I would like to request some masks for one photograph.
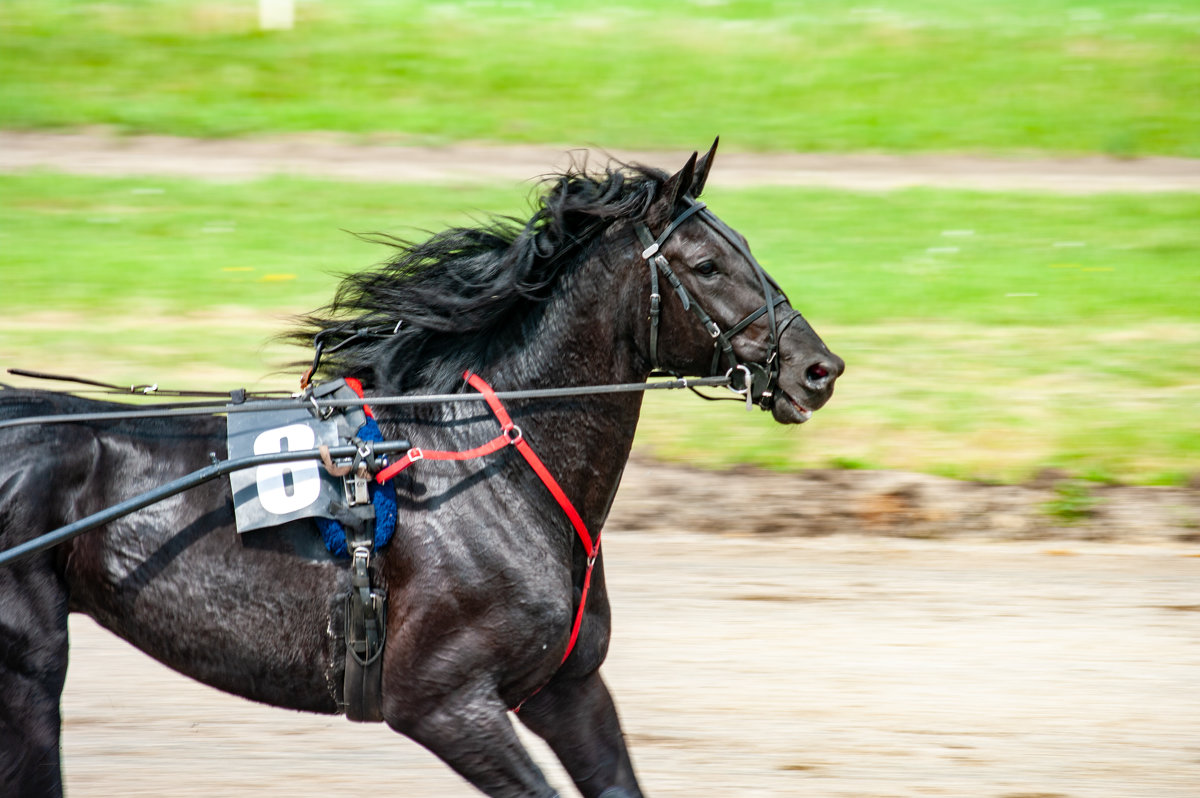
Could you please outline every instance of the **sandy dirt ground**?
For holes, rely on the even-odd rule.
[[[463,145],[420,147],[365,143],[330,134],[208,140],[155,136],[118,137],[96,132],[56,133],[0,131],[0,172],[45,168],[78,174],[168,176],[240,181],[275,174],[299,174],[332,179],[432,183],[463,183],[530,179],[561,169],[584,151],[561,147]],[[752,185],[818,186],[863,190],[886,190],[917,186],[987,190],[1035,190],[1062,193],[1200,191],[1200,160],[1160,157],[1125,159],[1094,157],[1044,159],[992,158],[962,155],[882,155],[758,154],[723,151],[719,158],[720,184],[733,187]],[[646,163],[664,168],[683,163],[688,153],[607,151],[620,160]],[[604,161],[604,152],[592,147],[592,159]]]
[[[1004,542],[924,541],[855,536],[750,538],[706,534],[612,530],[605,543],[617,628],[605,673],[618,702],[643,785],[650,796],[993,796],[997,798],[1191,798],[1200,790],[1200,587],[1200,559],[1194,546],[1105,544],[1076,541]],[[172,673],[81,616],[72,620],[72,660],[64,700],[64,765],[69,796],[323,796],[343,794],[365,780],[383,794],[426,798],[475,794],[432,755],[383,727],[263,707],[216,692]],[[533,754],[565,796],[574,793],[546,748],[534,740]]]

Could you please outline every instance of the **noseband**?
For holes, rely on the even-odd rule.
[[[727,373],[734,391],[746,397],[747,405],[757,404],[764,409],[772,408],[779,374],[779,339],[783,332],[799,314],[788,317],[781,329],[775,311],[776,306],[787,301],[786,297],[734,232],[707,209],[705,203],[685,197],[687,207],[671,221],[656,239],[643,221],[635,224],[634,229],[644,249],[641,254],[649,268],[651,286],[650,305],[650,340],[649,347],[652,369],[659,370],[658,347],[658,331],[661,309],[661,295],[659,291],[659,271],[679,297],[684,309],[693,312],[714,341],[714,353],[708,376],[717,376],[723,357],[730,364]],[[688,219],[694,215],[707,224],[753,266],[763,291],[764,304],[727,330],[722,330],[700,303],[694,300],[681,282],[660,250],[674,232]],[[733,350],[732,339],[764,315],[768,322],[768,356],[763,363],[741,363]],[[740,389],[732,382],[735,370],[743,375],[744,381]]]

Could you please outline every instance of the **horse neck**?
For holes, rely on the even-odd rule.
[[[497,390],[580,386],[644,381],[648,375],[644,357],[637,352],[635,316],[640,312],[639,285],[633,260],[610,257],[605,263],[596,257],[563,275],[560,288],[529,321],[525,345],[492,363],[484,374]],[[589,525],[597,528],[603,522],[630,452],[642,401],[641,392],[512,403],[508,409]]]
[[[648,366],[638,350],[636,325],[631,317],[639,311],[641,286],[631,258],[616,262],[595,257],[562,275],[556,293],[544,302],[524,323],[520,343],[488,366],[498,381],[512,388],[556,387],[642,381],[648,376]]]

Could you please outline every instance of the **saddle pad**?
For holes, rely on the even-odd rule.
[[[342,479],[327,472],[317,460],[299,460],[285,463],[273,463],[229,472],[229,484],[233,489],[234,516],[239,533],[271,527],[303,518],[333,518],[330,506],[345,501]],[[322,420],[308,408],[287,408],[244,413],[230,413],[225,417],[229,458],[316,449],[320,446],[336,446],[348,441],[367,418],[360,408],[351,408]],[[314,394],[320,398],[359,398],[342,379],[318,386]]]
[[[317,460],[300,460],[233,471],[229,475],[234,503],[236,526],[239,533],[278,525],[303,518],[332,518],[331,504],[344,501],[344,490],[341,478],[330,475]],[[229,458],[235,458],[288,451],[311,450],[323,445],[336,446],[343,442],[338,420],[345,427],[344,416],[336,415],[328,420],[319,419],[309,409],[290,409],[232,413],[227,415],[227,442]]]

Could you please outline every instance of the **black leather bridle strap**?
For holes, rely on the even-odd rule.
[[[765,304],[757,310],[753,312],[738,323],[726,331],[726,335],[731,336],[737,335],[764,315],[768,314],[769,310],[778,305],[787,301],[787,297],[782,293],[778,293],[771,302]],[[783,334],[781,329],[778,334]]]
[[[661,247],[675,230],[686,220],[706,207],[704,203],[695,203],[668,224],[665,230],[655,239],[645,224],[635,224],[635,231],[643,247],[642,257],[648,264],[651,283],[650,308],[650,340],[649,345],[652,370],[658,370],[658,336],[661,307],[661,294],[659,288],[658,272],[661,271],[680,298],[685,310],[692,308],[690,297],[678,278],[671,269],[666,258],[659,253]]]
[[[649,229],[643,224],[638,226],[638,235],[646,248],[642,253],[643,259],[648,261],[657,254],[662,245],[680,225],[693,215],[702,211],[706,208],[706,204],[702,202],[693,202],[689,207],[673,220],[669,224],[657,239],[650,238]]]
[[[767,365],[769,371],[778,366],[772,362],[778,352],[779,337],[781,333],[775,313],[775,307],[781,300],[786,298],[778,284],[769,276],[743,242],[726,224],[710,212],[706,211],[700,217],[706,222],[752,265],[759,280],[765,301],[763,308],[750,315],[727,333],[731,336],[744,329],[765,312],[768,318],[768,345],[769,359]],[[773,299],[773,292],[778,293]]]
[[[661,309],[658,275],[660,270],[680,298],[683,308],[694,313],[715,341],[711,373],[716,373],[724,356],[733,369],[740,365],[732,346],[732,337],[743,331],[766,314],[768,318],[767,346],[768,356],[765,363],[751,366],[760,373],[761,397],[766,402],[771,395],[776,374],[779,336],[783,333],[778,326],[774,308],[787,300],[781,289],[769,276],[738,237],[700,202],[684,199],[689,204],[656,239],[644,223],[634,224],[634,230],[644,248],[642,256],[649,266],[651,285],[650,314],[650,357],[652,369],[658,370],[658,331]],[[763,292],[764,304],[727,331],[722,331],[700,303],[692,299],[665,257],[660,251],[662,246],[681,224],[694,215],[698,215],[753,266]]]
[[[703,202],[693,202],[669,224],[655,240],[646,224],[635,224],[635,231],[644,248],[642,255],[649,265],[651,278],[651,363],[653,370],[658,368],[657,347],[659,312],[661,297],[658,290],[657,272],[661,272],[679,297],[684,309],[693,312],[707,331],[718,343],[720,352],[733,358],[732,344],[704,308],[692,299],[689,293],[671,267],[666,257],[661,254],[660,248],[683,222],[704,210],[706,206]]]
[[[658,340],[659,322],[661,311],[661,296],[659,289],[658,269],[653,265],[649,265],[649,272],[651,284],[650,307],[650,338],[649,345],[652,371],[658,371]],[[638,227],[639,235],[644,228]]]

